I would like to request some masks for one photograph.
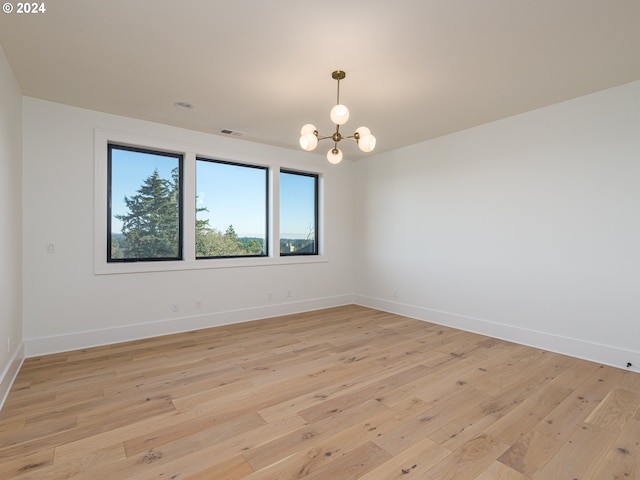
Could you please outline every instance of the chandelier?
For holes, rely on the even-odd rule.
[[[376,143],[376,139],[367,127],[362,126],[356,129],[355,133],[350,136],[343,136],[340,132],[340,126],[344,125],[349,119],[349,112],[348,108],[340,103],[340,80],[344,79],[346,75],[345,71],[337,70],[332,73],[332,78],[337,80],[337,99],[336,104],[332,109],[330,113],[331,120],[335,125],[335,133],[329,136],[325,136],[319,135],[317,128],[312,124],[306,124],[301,128],[300,146],[307,151],[311,151],[315,149],[320,140],[331,139],[334,143],[334,147],[330,149],[327,154],[327,160],[333,164],[337,164],[341,162],[343,158],[343,153],[338,147],[338,143],[343,139],[351,139],[356,141],[360,150],[367,153],[373,151]]]

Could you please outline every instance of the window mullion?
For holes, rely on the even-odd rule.
[[[183,237],[184,259],[187,261],[195,261],[196,255],[196,233],[195,229],[196,221],[196,155],[192,152],[187,152],[184,157],[183,206],[184,210],[183,212],[184,224]]]
[[[269,243],[271,247],[270,257],[280,257],[280,168],[270,168],[270,189],[269,193],[271,202],[269,202],[270,210],[270,214],[269,218],[271,219],[269,230]]]

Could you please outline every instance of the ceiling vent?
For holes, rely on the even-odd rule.
[[[232,130],[228,129],[223,129],[219,131],[221,132],[220,133],[233,136],[242,136],[246,135],[246,133]]]

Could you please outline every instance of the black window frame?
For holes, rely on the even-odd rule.
[[[107,263],[127,263],[150,262],[180,261],[184,260],[184,233],[183,229],[184,223],[184,154],[149,148],[139,147],[121,144],[113,142],[107,142],[107,233]],[[174,158],[178,160],[178,186],[179,190],[178,195],[178,251],[176,256],[166,257],[115,258],[112,258],[112,166],[112,153],[114,149],[140,153]]]
[[[280,168],[279,174],[283,173],[309,177],[314,178],[314,236],[313,240],[314,244],[314,251],[312,252],[297,251],[291,252],[284,252],[280,251],[280,256],[283,257],[308,256],[320,256],[319,235],[319,189],[320,175],[316,173],[306,172],[296,170],[287,168]],[[282,232],[278,231],[278,244],[281,245],[282,236]],[[280,207],[282,204],[281,192],[278,191]]]
[[[270,227],[270,200],[269,177],[270,167],[233,161],[219,159],[202,156],[196,156],[195,161],[195,183],[197,192],[198,161],[204,161],[208,162],[255,169],[264,171],[265,175],[265,233],[263,254],[239,255],[213,256],[199,256],[196,250],[195,257],[196,261],[216,260],[238,258],[261,258],[268,257],[270,253],[269,235]],[[197,240],[197,232],[195,232],[194,240]],[[197,211],[196,213],[196,225],[197,223]]]

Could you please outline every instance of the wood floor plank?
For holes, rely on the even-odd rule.
[[[327,479],[516,480],[640,478],[640,374],[354,305],[327,309],[26,359],[0,414],[0,478],[15,480],[94,480],[104,478],[123,480],[173,479],[178,480],[231,479]]]
[[[617,436],[615,433],[584,423],[571,437],[542,468],[532,475],[532,480],[560,480],[568,478],[580,478],[591,479],[599,465],[603,460],[606,453],[614,443]]]
[[[34,438],[45,438],[62,430],[74,429],[77,425],[77,419],[75,416],[67,417],[58,417],[52,415],[48,418],[44,418],[39,421],[27,425],[18,432],[15,432],[11,435],[3,435],[0,439],[0,452],[3,448],[15,446]]]
[[[619,433],[639,409],[640,401],[640,394],[622,389],[616,388],[609,392],[603,400],[590,414],[584,422],[604,429]]]
[[[486,433],[509,444],[513,444],[532,429],[571,394],[573,390],[562,385],[549,384],[533,393],[518,405],[490,425],[485,430]]]
[[[266,457],[268,461],[259,462],[257,456],[245,455],[252,467],[258,471],[262,470],[268,477],[287,478],[289,472],[302,472],[306,475],[311,475],[315,472],[328,468],[328,464],[332,463],[345,456],[351,456],[356,448],[361,445],[370,443],[378,437],[400,424],[406,416],[412,416],[420,412],[424,407],[424,403],[416,399],[412,399],[397,409],[381,408],[378,413],[374,413],[372,408],[367,410],[367,418],[349,426],[342,425],[339,431],[329,429],[321,434],[306,438],[308,445],[306,449],[299,449],[292,455],[288,456],[286,460],[274,462],[276,466],[272,467],[268,463],[273,461],[273,456]],[[273,445],[265,445],[264,452],[273,453]],[[260,478],[262,475],[256,475],[254,479]]]
[[[226,412],[221,415],[203,415],[197,416],[191,419],[170,425],[164,428],[156,427],[152,432],[124,440],[123,443],[127,457],[135,455],[147,451],[151,448],[157,448],[184,438],[191,437],[201,434],[207,438],[212,438],[216,439],[219,434],[213,432],[222,425],[231,425],[231,428],[237,428],[237,422],[244,416]],[[264,424],[264,420],[255,412],[251,412],[245,416],[250,421],[251,429]]]
[[[382,401],[389,406],[393,406],[401,402],[408,397],[419,396],[429,403],[436,403],[441,400],[441,396],[446,394],[447,391],[458,391],[463,385],[459,383],[457,378],[453,378],[448,375],[459,376],[467,367],[471,370],[476,370],[476,367],[468,364],[466,360],[453,359],[441,352],[432,352],[424,356],[424,361],[418,364],[428,368],[425,376],[404,384],[384,394]],[[426,388],[427,384],[432,388]]]
[[[426,472],[427,478],[442,480],[457,480],[474,479],[488,468],[509,446],[485,434],[482,435],[470,440],[461,447],[439,462],[432,468]]]
[[[312,375],[316,375],[320,372],[335,365],[336,359],[329,355],[323,352],[312,352],[314,354],[291,359],[283,364],[275,366],[268,363],[263,367],[267,370],[262,370],[262,374],[253,376],[250,381],[252,385],[258,388],[276,384],[296,378],[303,378]]]
[[[506,396],[502,395],[494,396],[482,401],[478,401],[473,407],[466,411],[458,413],[454,419],[444,426],[434,432],[430,433],[429,437],[441,445],[451,450],[455,450],[459,448],[468,441],[484,432],[503,416],[507,414],[527,397],[524,396],[530,393],[528,390],[522,389],[520,393],[514,392],[514,395]]]
[[[377,446],[369,442],[361,445],[344,456],[328,464],[323,468],[319,469],[316,473],[308,476],[309,480],[316,479],[338,478],[349,479],[354,479],[359,478],[388,459],[389,455]]]
[[[427,437],[416,442],[407,448],[394,455],[388,460],[361,477],[360,480],[393,480],[417,478],[425,478],[426,472],[446,457],[452,453],[450,451],[440,446]]]
[[[24,456],[18,456],[7,459],[0,462],[0,478],[6,479],[13,478],[36,471],[53,464],[54,452],[54,448],[42,449],[33,454]]]
[[[481,474],[474,480],[531,480],[530,478],[497,461],[488,466],[490,467]]]
[[[247,451],[242,455],[255,470],[260,470],[279,463],[279,459],[289,458],[299,452],[305,452],[319,442],[355,425],[358,425],[377,415],[389,411],[388,408],[373,399],[353,407],[334,412],[334,414],[290,433]]]
[[[546,416],[531,430],[514,443],[500,458],[501,462],[520,472],[533,477],[535,473],[544,466],[582,425],[584,421],[615,385],[617,376],[615,372],[605,372],[601,367],[595,370],[587,366],[588,370],[597,372],[598,375],[590,375],[563,401]],[[608,375],[599,375],[603,373]]]
[[[304,478],[309,480],[334,478],[349,479],[358,478],[387,460],[390,456],[378,446],[371,443],[364,443],[341,457],[320,466],[317,470],[312,468],[315,460],[322,459],[323,452],[314,450],[300,462],[296,462],[284,471],[275,473],[270,467],[248,476],[246,480],[264,480],[268,479],[289,480]]]
[[[591,478],[591,480],[623,479],[633,479],[640,478],[640,421],[634,420],[630,420],[623,428],[621,433],[615,441],[598,468]]]
[[[191,463],[180,469],[180,476],[175,478],[180,478],[183,480],[232,480],[243,479],[254,472],[242,456],[238,455],[228,460],[223,461],[203,470],[199,462]],[[172,474],[166,478],[174,478]],[[192,469],[196,473],[190,473]]]
[[[330,400],[324,402],[317,406],[308,408],[299,412],[299,414],[310,422],[315,422],[320,420],[329,416],[337,410],[345,409],[367,400],[376,400],[381,401],[380,397],[384,395],[385,393],[423,376],[427,373],[428,369],[421,365],[398,372],[393,372],[384,376],[382,379],[368,385],[353,389],[348,393],[344,393]]]
[[[417,415],[404,417],[401,425],[394,429],[379,436],[374,442],[392,455],[396,455],[425,438],[430,438],[431,434],[454,420],[458,415],[469,410],[486,396],[482,393],[469,388],[458,392],[443,402],[435,404],[427,404]]]
[[[316,380],[313,391],[304,391],[301,395],[288,397],[280,402],[260,410],[259,413],[268,422],[283,418],[290,414],[305,410],[318,405],[323,402],[328,398],[335,396],[344,391],[356,382],[356,377],[352,369],[345,369],[343,365],[337,364],[322,370],[322,372],[309,373],[309,376]],[[360,365],[358,372],[358,376],[367,375],[375,375],[376,366],[368,362],[366,365]]]
[[[17,480],[41,480],[58,479],[77,478],[83,475],[88,471],[103,471],[110,468],[111,465],[124,457],[122,446],[114,445],[97,448],[88,455],[65,458],[64,462],[55,462],[39,465],[26,465],[22,470],[20,474],[14,477],[8,477]]]
[[[219,465],[225,465],[234,458],[242,457],[241,468],[245,471],[248,464],[242,455],[246,452],[265,444],[271,440],[287,435],[302,428],[305,424],[304,420],[300,417],[292,416],[277,422],[266,424],[250,430],[237,429],[237,434],[225,439],[214,442],[206,435],[200,435],[196,438],[188,437],[177,441],[160,450],[163,454],[163,461],[154,461],[135,473],[129,473],[124,477],[128,480],[147,480],[151,478],[180,478],[184,475],[196,475],[208,471],[215,471]],[[126,461],[135,464],[143,456]],[[170,454],[164,455],[165,450]],[[127,468],[125,463],[124,470]]]

